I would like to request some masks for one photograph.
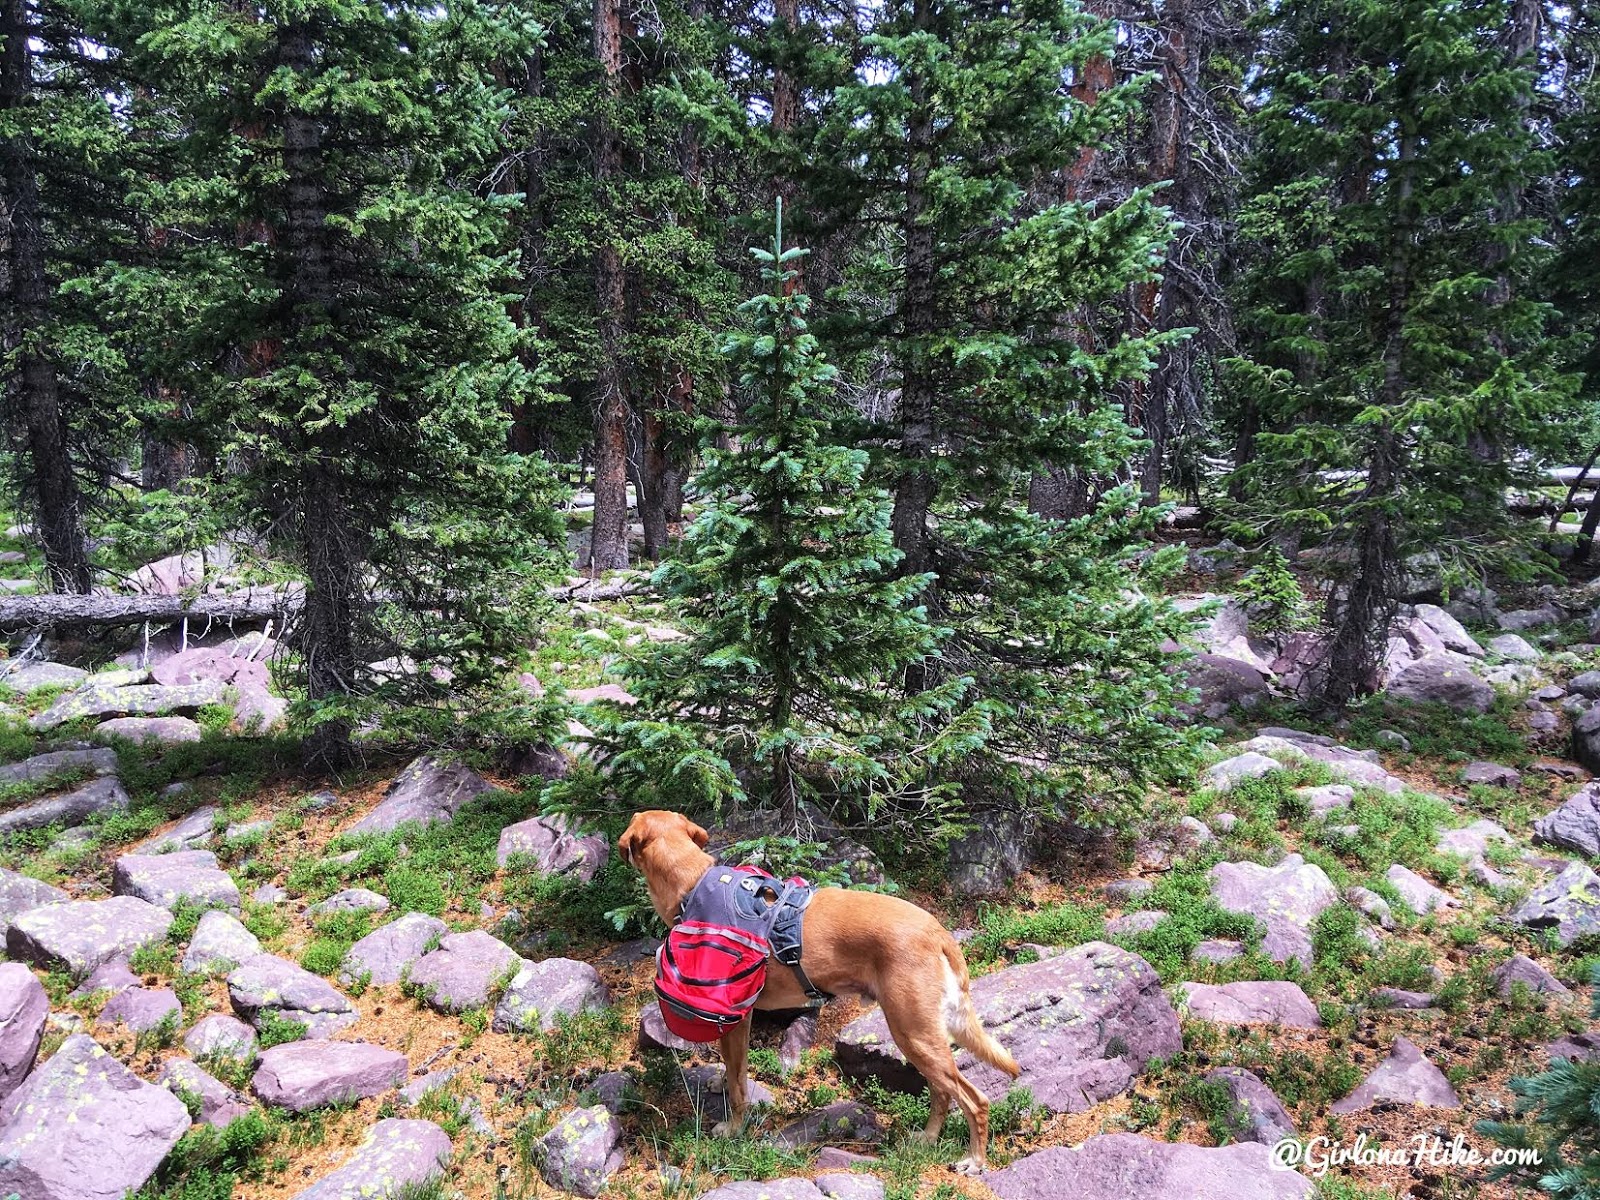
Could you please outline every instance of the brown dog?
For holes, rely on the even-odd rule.
[[[879,1002],[895,1045],[930,1084],[931,1116],[921,1138],[930,1144],[938,1139],[952,1098],[966,1116],[970,1135],[968,1155],[956,1164],[957,1171],[972,1175],[985,1168],[990,1101],[957,1068],[950,1041],[1014,1078],[1021,1072],[1013,1057],[983,1029],[972,1004],[966,963],[953,937],[934,917],[911,903],[886,895],[835,888],[819,888],[803,915],[801,967],[818,988],[830,994],[862,996]],[[655,912],[670,926],[679,916],[683,902],[715,860],[702,850],[710,838],[707,831],[678,813],[654,810],[637,813],[619,840],[620,855],[643,874]],[[720,1037],[730,1118],[713,1131],[725,1137],[743,1128],[747,1106],[747,1054],[751,1023],[748,1018]],[[790,969],[772,960],[756,1009],[786,1009],[806,1006],[807,996]]]

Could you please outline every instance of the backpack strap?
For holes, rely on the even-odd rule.
[[[809,1001],[809,1007],[818,1007],[829,998],[828,994],[815,986],[801,965],[802,947],[800,935],[800,925],[803,914],[815,892],[814,888],[798,879],[781,882],[773,877],[755,875],[741,881],[741,885],[759,896],[763,890],[774,892],[776,897],[768,902],[763,915],[763,934],[774,949],[774,957],[782,964],[790,968]],[[793,928],[791,936],[774,937],[774,932],[780,921]]]

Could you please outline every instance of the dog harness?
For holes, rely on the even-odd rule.
[[[711,1041],[747,1016],[763,986],[769,957],[790,968],[813,1006],[821,1004],[828,996],[810,982],[801,965],[803,915],[816,889],[797,877],[783,881],[754,866],[726,867],[714,864],[685,898],[678,919],[657,954],[656,989],[666,1023],[671,1031],[690,1041]]]

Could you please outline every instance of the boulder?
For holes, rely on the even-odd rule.
[[[1448,1109],[1459,1109],[1460,1101],[1443,1073],[1424,1057],[1420,1049],[1404,1037],[1397,1037],[1389,1056],[1348,1096],[1332,1105],[1329,1111],[1335,1115],[1344,1115],[1365,1110],[1384,1102]]]
[[[1282,769],[1281,763],[1260,753],[1247,752],[1219,762],[1206,770],[1202,777],[1203,784],[1215,791],[1225,793],[1244,780],[1259,777],[1272,771]]]
[[[1345,896],[1346,902],[1353,908],[1362,913],[1383,929],[1392,929],[1395,924],[1390,906],[1384,898],[1367,888],[1357,886],[1346,889]]]
[[[14,1195],[30,1200],[122,1200],[142,1187],[191,1124],[185,1105],[165,1089],[142,1081],[85,1034],[74,1034],[10,1096],[0,1128],[0,1196]]]
[[[387,985],[399,982],[409,968],[448,933],[448,927],[441,919],[413,911],[353,943],[342,962],[339,975],[341,981],[351,985],[364,976],[370,984]]]
[[[49,904],[65,902],[69,899],[67,893],[53,886],[10,870],[0,868],[0,935],[4,932],[18,915]]]
[[[496,985],[511,978],[521,966],[521,958],[509,947],[481,929],[443,936],[437,949],[425,955],[412,966],[407,981],[408,987],[416,989],[429,1005],[440,1012],[459,1013],[487,1004]]]
[[[1521,772],[1511,767],[1483,761],[1475,761],[1465,766],[1462,776],[1463,783],[1469,785],[1478,785],[1505,788],[1516,788],[1521,783]]]
[[[513,855],[525,856],[533,869],[546,874],[567,874],[583,883],[591,882],[609,858],[609,845],[604,835],[574,833],[565,814],[536,817],[507,827],[501,832],[497,849],[497,861],[502,868],[507,867]]]
[[[410,1071],[404,1054],[361,1042],[303,1040],[271,1047],[263,1052],[251,1086],[256,1096],[265,1104],[298,1113],[341,1102],[375,1096],[403,1085]]]
[[[885,1137],[878,1123],[878,1114],[873,1110],[854,1101],[845,1100],[835,1102],[786,1124],[772,1138],[777,1144],[791,1150],[833,1142],[867,1145],[879,1144]]]
[[[1250,663],[1234,658],[1208,653],[1198,653],[1184,667],[1188,686],[1198,693],[1194,708],[1207,719],[1214,719],[1225,714],[1232,708],[1251,709],[1268,699],[1271,693],[1267,675]]]
[[[1571,691],[1591,699],[1600,698],[1600,671],[1586,671],[1572,677],[1568,683],[1568,687]]]
[[[1553,930],[1557,943],[1564,948],[1580,938],[1600,933],[1600,876],[1582,863],[1574,862],[1569,864],[1553,879],[1536,888],[1507,915],[1511,921],[1536,930]]]
[[[449,763],[430,755],[413,760],[392,782],[379,804],[350,828],[351,833],[388,832],[406,823],[429,824],[449,821],[464,804],[494,788],[475,772],[458,763]]]
[[[74,999],[85,998],[102,991],[106,998],[128,988],[142,985],[140,977],[135,975],[126,961],[118,959],[103,964],[92,971],[68,997]]]
[[[270,685],[270,675],[266,663],[230,653],[225,648],[197,646],[175,654],[154,664],[151,669],[151,677],[158,684],[177,687],[211,681],[218,684],[267,689]]]
[[[1571,995],[1570,990],[1541,965],[1519,952],[1492,972],[1490,978],[1498,995],[1503,998],[1510,998],[1515,984],[1524,985],[1530,993],[1563,996]]]
[[[240,730],[256,733],[264,733],[283,728],[290,704],[286,699],[274,695],[262,687],[245,685],[236,687],[233,707],[234,713],[234,722]]]
[[[135,845],[131,852],[140,855],[155,855],[178,851],[198,849],[210,844],[214,837],[218,809],[209,805],[198,808],[181,820],[170,829]]]
[[[1219,939],[1209,939],[1198,943],[1190,955],[1193,960],[1220,964],[1240,958],[1245,953],[1243,944],[1237,940]]]
[[[1205,1081],[1223,1088],[1229,1096],[1229,1108],[1223,1119],[1234,1139],[1243,1142],[1253,1142],[1269,1146],[1298,1134],[1292,1119],[1274,1093],[1251,1071],[1235,1067],[1223,1067],[1211,1070],[1204,1077]]]
[[[604,1008],[609,1002],[609,994],[597,971],[589,963],[563,958],[555,958],[533,963],[524,960],[495,1007],[492,1026],[498,1032],[548,1032],[555,1028],[557,1016],[572,1016],[587,1009]]]
[[[1590,772],[1600,773],[1600,704],[1581,713],[1573,723],[1569,753],[1572,758]]]
[[[379,913],[387,911],[391,902],[385,897],[363,886],[342,890],[309,907],[307,911],[310,916],[317,916],[341,912],[364,911]]]
[[[1382,768],[1376,751],[1351,749],[1334,743],[1329,739],[1311,736],[1289,730],[1265,731],[1241,745],[1240,749],[1266,755],[1286,765],[1305,760],[1323,763],[1340,784],[1376,788],[1392,794],[1399,794],[1404,788],[1403,782]]]
[[[1600,1036],[1591,1031],[1564,1036],[1549,1044],[1544,1048],[1550,1058],[1565,1058],[1574,1062],[1600,1060]]]
[[[0,785],[44,782],[59,776],[102,776],[115,774],[118,769],[118,758],[113,750],[102,748],[89,749],[65,749],[40,754],[16,763],[0,766]]]
[[[969,896],[992,896],[1004,892],[1030,863],[1036,831],[1035,823],[1018,813],[996,812],[987,814],[978,825],[951,843],[947,852],[947,879],[958,894]]]
[[[1499,613],[1495,621],[1500,629],[1516,633],[1558,623],[1565,619],[1562,611],[1551,604],[1545,604],[1536,608],[1506,611]],[[1494,641],[1501,640],[1497,638],[1490,642],[1491,651],[1494,647]]]
[[[88,678],[88,672],[80,668],[52,662],[39,662],[24,665],[11,670],[0,677],[0,687],[22,694],[51,687],[75,687]]]
[[[0,963],[0,1102],[20,1088],[33,1067],[41,1042],[50,1007],[45,989],[29,968],[19,963]]]
[[[448,1135],[439,1126],[428,1120],[385,1118],[373,1125],[345,1164],[295,1195],[291,1200],[392,1200],[403,1192],[431,1182],[442,1174],[452,1149]]]
[[[231,1003],[241,1018],[258,1026],[264,1015],[269,1012],[304,1026],[312,1039],[324,1038],[356,1022],[357,1015],[349,999],[325,980],[294,963],[269,954],[260,954],[246,961],[228,975],[227,982]]]
[[[1106,933],[1109,938],[1130,938],[1154,929],[1168,914],[1159,910],[1142,910],[1116,918],[1106,923]]]
[[[1015,1056],[1023,1072],[1014,1085],[1006,1075],[961,1051],[957,1061],[967,1078],[993,1099],[1000,1099],[1014,1086],[1029,1088],[1037,1102],[1054,1112],[1078,1112],[1125,1091],[1150,1058],[1170,1056],[1181,1048],[1179,1021],[1153,969],[1140,957],[1104,942],[1089,942],[1050,959],[1009,967],[975,980],[971,987],[974,1006],[985,1028]],[[844,1073],[856,1079],[874,1078],[890,1088],[917,1093],[927,1085],[892,1041],[880,1009],[854,1021],[838,1034],[834,1055]]]
[[[257,1036],[252,1028],[233,1017],[222,1014],[214,1014],[203,1018],[192,1027],[184,1038],[185,1049],[196,1058],[227,1057],[246,1062],[253,1061],[257,1055]]]
[[[1312,1182],[1295,1171],[1277,1168],[1268,1147],[1251,1140],[1216,1149],[1122,1133],[1094,1135],[1075,1148],[1060,1146],[1030,1154],[1001,1169],[987,1171],[979,1178],[1002,1200],[1131,1200],[1309,1200],[1316,1190]]]
[[[1185,995],[1185,1008],[1191,1017],[1224,1024],[1274,1024],[1289,1028],[1320,1028],[1321,1022],[1317,1009],[1296,983],[1267,981],[1263,982],[1239,982],[1221,985],[1186,982],[1182,984]]]
[[[249,1111],[249,1101],[206,1072],[190,1059],[178,1057],[166,1061],[157,1081],[182,1099],[185,1095],[196,1097],[199,1102],[198,1121],[220,1129]]]
[[[1589,857],[1600,857],[1600,780],[1586,785],[1558,808],[1535,821],[1533,825],[1533,837],[1535,842],[1573,851]]]
[[[97,742],[107,743],[120,739],[138,744],[149,743],[168,745],[199,742],[204,739],[200,724],[189,718],[178,716],[158,717],[130,717],[116,718],[100,723],[91,734]]]
[[[1252,916],[1266,928],[1261,949],[1274,961],[1285,962],[1294,957],[1307,967],[1312,966],[1311,927],[1319,914],[1339,901],[1337,890],[1320,867],[1305,862],[1298,854],[1290,854],[1274,867],[1244,862],[1217,863],[1210,872],[1211,896],[1223,909]]]
[[[1392,698],[1421,703],[1439,703],[1460,712],[1485,713],[1492,706],[1495,694],[1493,688],[1474,673],[1471,659],[1455,654],[1433,654],[1418,660],[1390,679],[1386,691]]]
[[[1470,861],[1482,859],[1492,844],[1512,844],[1514,839],[1502,826],[1495,822],[1484,819],[1480,819],[1462,828],[1447,830],[1441,834],[1436,845],[1436,852],[1466,859]]]
[[[1408,868],[1395,863],[1385,873],[1385,878],[1398,892],[1402,901],[1417,915],[1425,915],[1438,909],[1459,907],[1459,903],[1451,896]]]
[[[835,1172],[818,1175],[813,1181],[818,1190],[829,1200],[883,1200],[886,1194],[886,1187],[882,1180],[870,1174],[851,1172]]]
[[[114,867],[112,891],[114,895],[135,897],[165,908],[172,908],[182,899],[204,907],[222,907],[236,911],[241,907],[239,890],[232,877],[218,867],[215,855],[208,850],[190,850],[158,855],[124,855],[117,859]]]
[[[71,901],[43,906],[16,917],[8,930],[6,944],[8,956],[48,969],[62,968],[80,979],[106,962],[128,958],[139,949],[164,940],[173,919],[169,911],[128,895],[97,901]]]
[[[1348,785],[1342,784],[1325,785],[1304,787],[1295,789],[1297,795],[1303,797],[1309,805],[1313,816],[1324,817],[1333,812],[1351,807],[1354,797],[1354,789]]]
[[[711,1126],[728,1118],[727,1098],[722,1068],[700,1065],[681,1070],[680,1077],[691,1106],[703,1126]],[[751,1110],[774,1105],[775,1098],[770,1089],[758,1081],[750,1079],[746,1098]]]
[[[679,1037],[668,1029],[661,1014],[659,1004],[648,1001],[641,1007],[637,1032],[637,1042],[641,1051],[698,1051],[704,1048],[701,1044],[693,1043]]]
[[[1536,663],[1542,659],[1542,652],[1515,633],[1507,633],[1491,639],[1488,645],[1489,652],[1508,662],[1526,664]]]
[[[701,1195],[697,1200],[828,1200],[824,1194],[812,1180],[798,1177],[787,1177],[763,1181],[737,1181],[725,1184]]]
[[[108,776],[97,779],[70,792],[24,803],[0,813],[0,834],[42,828],[52,825],[77,826],[98,813],[126,810],[131,800],[117,777]]]
[[[125,1026],[130,1032],[139,1033],[156,1029],[169,1020],[175,1025],[181,1024],[182,1010],[174,990],[168,988],[129,987],[114,994],[97,1017],[96,1026],[103,1027]]]
[[[47,709],[30,720],[30,728],[47,731],[69,721],[94,717],[155,716],[194,711],[203,706],[225,703],[226,695],[223,686],[211,680],[201,683],[175,687],[155,685],[109,686],[94,683],[61,697]]]
[[[260,942],[238,919],[221,910],[211,910],[202,915],[182,960],[181,969],[185,974],[198,974],[231,969],[263,953]]]
[[[1425,1010],[1435,1006],[1436,1000],[1435,995],[1390,987],[1382,987],[1374,990],[1371,995],[1372,1003],[1385,1007],[1406,1010]]]
[[[574,1111],[561,1119],[539,1142],[539,1168],[542,1178],[553,1187],[584,1197],[596,1197],[609,1179],[622,1165],[624,1155],[621,1147],[622,1129],[615,1117],[601,1105]]]

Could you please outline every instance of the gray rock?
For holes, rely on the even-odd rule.
[[[1114,881],[1104,887],[1104,893],[1109,901],[1115,904],[1123,904],[1143,898],[1153,890],[1154,885],[1151,880],[1140,878],[1130,878]]]
[[[0,678],[0,686],[18,693],[23,694],[49,687],[75,687],[88,677],[88,672],[79,668],[53,662],[39,662],[25,665],[10,671]]]
[[[1261,948],[1272,960],[1282,962],[1295,958],[1308,967],[1312,965],[1311,926],[1319,914],[1339,901],[1337,890],[1319,866],[1305,863],[1299,854],[1290,854],[1273,868],[1245,862],[1216,864],[1210,872],[1212,898],[1224,909],[1253,916],[1266,928]]]
[[[268,1012],[303,1025],[312,1039],[321,1039],[354,1023],[357,1015],[349,999],[326,981],[296,964],[269,954],[261,954],[243,963],[228,975],[227,982],[232,1007],[244,1020],[258,1025]]]
[[[214,837],[217,808],[208,805],[195,810],[166,832],[155,835],[134,847],[132,853],[144,855],[154,855],[177,851],[197,849],[210,844]]]
[[[48,969],[61,968],[80,978],[113,959],[126,959],[141,948],[164,940],[173,919],[171,912],[133,897],[120,896],[98,901],[72,901],[36,908],[15,918],[8,931],[6,944],[8,956]]]
[[[1415,609],[1417,618],[1438,636],[1447,650],[1473,657],[1483,657],[1485,652],[1481,646],[1455,617],[1438,606],[1431,604],[1418,604]]]
[[[1600,1058],[1600,1036],[1591,1031],[1565,1036],[1549,1044],[1545,1048],[1547,1054],[1552,1058],[1565,1058],[1572,1061],[1594,1061]]]
[[[96,1025],[103,1027],[125,1026],[134,1033],[146,1032],[157,1028],[167,1021],[181,1024],[182,1010],[175,993],[169,988],[130,987],[114,994],[97,1017]]]
[[[0,936],[17,916],[47,904],[64,902],[68,900],[67,893],[49,884],[0,867]]]
[[[1462,780],[1466,785],[1479,785],[1506,788],[1516,788],[1521,782],[1521,773],[1514,768],[1488,762],[1476,761],[1469,764],[1463,771]]]
[[[1242,1068],[1222,1067],[1207,1072],[1204,1080],[1225,1089],[1230,1099],[1230,1106],[1224,1119],[1235,1141],[1258,1143],[1269,1146],[1298,1134],[1292,1119],[1274,1093],[1253,1073]]]
[[[1181,985],[1186,996],[1186,1008],[1190,1016],[1222,1024],[1274,1024],[1289,1028],[1320,1028],[1321,1021],[1316,1008],[1298,985],[1287,982],[1239,982],[1221,985],[1186,982]]]
[[[222,1014],[215,1014],[202,1018],[184,1037],[184,1048],[196,1058],[227,1057],[250,1063],[257,1057],[257,1036],[252,1028],[233,1017]]]
[[[151,743],[170,745],[199,742],[203,740],[203,730],[193,719],[179,716],[159,717],[128,717],[116,718],[103,722],[96,727],[92,735],[96,741],[104,743],[122,739],[138,744]]]
[[[723,1069],[701,1065],[687,1068],[681,1071],[680,1077],[692,1108],[702,1124],[708,1126],[725,1120],[729,1116]],[[775,1099],[770,1089],[758,1081],[750,1080],[748,1084],[747,1100],[752,1109],[773,1106]]]
[[[1391,866],[1385,874],[1386,880],[1395,887],[1401,899],[1414,913],[1425,915],[1438,909],[1459,907],[1458,901],[1403,865],[1396,864]]]
[[[409,822],[425,825],[449,821],[462,806],[478,796],[494,789],[481,776],[461,764],[447,763],[433,756],[423,756],[410,763],[394,780],[377,806],[349,829],[353,833],[387,832]]]
[[[583,1094],[594,1097],[602,1107],[614,1115],[620,1115],[627,1105],[636,1085],[632,1076],[625,1071],[606,1071],[591,1079],[583,1088]]]
[[[69,994],[69,998],[85,998],[102,991],[106,998],[130,987],[140,986],[142,980],[132,972],[128,962],[119,959],[105,963],[94,969],[73,992]]]
[[[1220,939],[1212,939],[1199,942],[1191,953],[1192,960],[1216,963],[1225,963],[1243,956],[1244,948],[1242,943],[1234,940]]]
[[[536,817],[507,827],[501,832],[497,848],[497,861],[501,867],[506,867],[514,855],[526,856],[534,870],[547,874],[566,874],[583,883],[591,882],[609,858],[609,843],[603,835],[575,833],[570,827],[567,816],[557,815]]]
[[[249,1101],[203,1070],[190,1059],[178,1057],[166,1061],[158,1081],[181,1099],[186,1095],[196,1097],[199,1102],[198,1121],[220,1129],[250,1110]]]
[[[99,813],[126,810],[130,802],[129,796],[118,779],[109,776],[97,779],[70,792],[21,804],[0,814],[0,834],[41,828],[58,824],[68,826],[78,825]]]
[[[1533,890],[1509,915],[1509,920],[1536,930],[1552,930],[1559,946],[1567,947],[1580,938],[1600,933],[1600,876],[1582,863],[1572,862],[1553,879]]]
[[[232,877],[218,867],[215,855],[207,850],[191,850],[155,855],[124,855],[115,861],[112,892],[120,896],[132,896],[166,908],[172,908],[182,899],[204,907],[218,906],[237,911],[240,906],[239,890]]]
[[[1336,1115],[1344,1115],[1368,1109],[1379,1103],[1388,1102],[1446,1109],[1460,1108],[1460,1101],[1443,1073],[1424,1057],[1420,1049],[1404,1037],[1397,1037],[1389,1056],[1348,1096],[1332,1105],[1329,1111]]]
[[[788,1123],[774,1135],[774,1141],[786,1148],[793,1149],[833,1142],[869,1145],[881,1143],[884,1135],[878,1124],[878,1114],[872,1109],[853,1101],[846,1100],[833,1103]]]
[[[1519,953],[1491,972],[1490,979],[1494,983],[1496,992],[1501,998],[1510,998],[1514,984],[1522,984],[1532,993],[1565,996],[1571,994],[1570,990],[1537,962]]]
[[[1304,798],[1310,806],[1313,816],[1324,817],[1335,811],[1349,808],[1353,802],[1355,789],[1343,783],[1297,788],[1295,793]]]
[[[1561,622],[1565,615],[1553,605],[1547,604],[1534,609],[1513,610],[1500,613],[1496,619],[1496,624],[1503,630],[1509,631],[1513,634]],[[1491,641],[1489,649],[1494,650],[1494,643],[1501,639],[1497,638]]]
[[[1351,887],[1345,891],[1345,899],[1351,906],[1385,929],[1393,929],[1394,923],[1391,908],[1384,898],[1371,890],[1363,887]]]
[[[357,887],[340,891],[309,907],[307,911],[312,916],[351,911],[368,911],[376,913],[385,912],[391,905],[387,898],[367,888]]]
[[[61,697],[49,708],[32,718],[29,723],[34,730],[50,730],[68,721],[92,717],[157,716],[175,712],[192,711],[207,705],[224,703],[225,699],[224,687],[212,681],[178,687],[154,685],[114,686],[91,684]]]
[[[828,1200],[816,1185],[809,1179],[793,1177],[759,1181],[738,1181],[725,1184],[701,1195],[697,1200]]]
[[[1390,987],[1374,989],[1371,999],[1374,1003],[1385,1007],[1406,1010],[1424,1010],[1434,1007],[1436,1002],[1434,995]]]
[[[1015,812],[988,813],[978,825],[950,844],[947,856],[947,879],[958,894],[970,896],[993,896],[1005,891],[1030,863],[1036,831],[1035,823]]]
[[[73,1034],[7,1101],[0,1129],[0,1196],[16,1195],[27,1200],[121,1200],[142,1187],[192,1123],[183,1104],[166,1089],[141,1081],[86,1034]]]
[[[1411,748],[1411,742],[1404,735],[1394,730],[1384,729],[1377,732],[1374,736],[1374,740],[1380,744],[1404,752],[1409,752]]]
[[[1269,756],[1286,765],[1307,759],[1325,764],[1335,779],[1344,784],[1377,788],[1392,794],[1399,794],[1404,788],[1403,782],[1381,767],[1376,751],[1353,749],[1335,744],[1329,746],[1327,738],[1316,738],[1290,731],[1270,734],[1264,733],[1243,743],[1242,749]]]
[[[350,985],[364,975],[370,984],[387,985],[399,982],[411,966],[448,933],[448,927],[441,919],[413,911],[355,942],[345,956],[339,974],[340,980]]]
[[[418,989],[426,1002],[439,1012],[459,1013],[488,1004],[496,984],[510,979],[521,967],[520,957],[507,945],[480,929],[464,933],[450,934],[442,938],[438,948],[415,962],[408,975],[408,986]]]
[[[1144,910],[1120,916],[1106,923],[1106,936],[1113,938],[1125,938],[1134,936],[1154,929],[1168,914],[1159,910]]]
[[[523,961],[495,1007],[492,1027],[499,1032],[549,1031],[555,1028],[557,1016],[571,1016],[587,1009],[604,1008],[609,1002],[609,994],[594,967],[584,962],[563,958],[554,958],[535,963]]]
[[[273,883],[269,883],[261,886],[252,893],[252,899],[256,902],[262,904],[276,904],[284,902],[290,899],[290,894],[283,888]]]
[[[637,1036],[638,1044],[641,1050],[699,1051],[704,1047],[678,1037],[668,1029],[656,1003],[646,1003],[640,1012]]]
[[[1489,652],[1508,662],[1524,664],[1531,664],[1540,661],[1544,655],[1516,633],[1507,633],[1491,639],[1488,645]]]
[[[1590,857],[1600,857],[1600,780],[1586,785],[1558,808],[1533,823],[1534,841],[1583,854]]]
[[[1151,1057],[1168,1057],[1182,1047],[1178,1019],[1155,973],[1142,958],[1104,942],[1090,942],[1051,959],[1002,969],[972,982],[973,1003],[985,1028],[1015,1056],[1023,1072],[1015,1085],[1002,1073],[961,1052],[957,1060],[968,1080],[996,1100],[1015,1086],[1030,1088],[1037,1102],[1054,1112],[1079,1112],[1124,1091]],[[926,1084],[894,1045],[880,1009],[851,1023],[838,1034],[834,1055],[842,1070],[854,1079],[875,1078],[895,1090],[920,1091]]]
[[[887,1188],[881,1180],[869,1174],[850,1172],[819,1174],[814,1181],[816,1188],[829,1200],[883,1200]]]
[[[379,1095],[403,1084],[409,1072],[405,1055],[362,1042],[303,1040],[275,1046],[263,1051],[251,1088],[263,1103],[293,1112],[302,1112],[339,1102]]]
[[[30,969],[19,963],[0,963],[0,1102],[20,1088],[33,1067],[41,1042],[50,1007],[46,991]]]
[[[385,1118],[371,1127],[362,1142],[344,1165],[294,1196],[292,1200],[390,1200],[406,1189],[431,1182],[442,1174],[453,1149],[448,1136],[439,1126],[428,1120]]]
[[[597,1197],[608,1180],[622,1165],[624,1155],[621,1148],[622,1129],[616,1118],[601,1105],[575,1111],[562,1118],[539,1142],[539,1166],[541,1177],[552,1186],[583,1197]]]
[[[1259,777],[1272,771],[1281,769],[1281,763],[1260,753],[1248,752],[1222,761],[1207,769],[1202,776],[1202,783],[1216,792],[1225,793],[1244,780]]]
[[[824,1147],[817,1152],[815,1159],[815,1165],[819,1170],[836,1171],[852,1169],[857,1166],[870,1165],[880,1161],[876,1156],[858,1153],[836,1147]]]
[[[1570,754],[1573,759],[1591,772],[1600,772],[1600,705],[1596,705],[1577,716],[1572,727]]]
[[[818,1029],[816,1013],[808,1012],[796,1018],[786,1026],[779,1049],[780,1064],[785,1074],[794,1071],[800,1064],[803,1054],[814,1046]]]
[[[1234,708],[1248,710],[1256,707],[1271,696],[1271,690],[1267,675],[1252,663],[1228,656],[1202,652],[1194,655],[1184,667],[1188,685],[1197,693],[1193,709],[1209,719],[1221,717]]]
[[[1471,860],[1482,859],[1492,844],[1512,844],[1514,840],[1504,828],[1495,822],[1480,818],[1466,827],[1444,831],[1440,836],[1436,845],[1437,852]]]
[[[9,785],[47,781],[62,775],[83,775],[102,776],[115,774],[118,769],[118,760],[114,751],[102,748],[90,749],[64,749],[40,754],[16,763],[0,766],[0,784]]]
[[[1268,1148],[1257,1142],[1242,1142],[1219,1148],[1161,1141],[1132,1134],[1093,1135],[1076,1148],[1054,1147],[1025,1156],[1005,1168],[987,1171],[980,1179],[1002,1200],[1125,1200],[1135,1196],[1140,1200],[1309,1200],[1316,1190],[1310,1180],[1292,1170],[1276,1169]]]
[[[1600,671],[1587,671],[1574,676],[1568,683],[1569,689],[1591,699],[1600,698]]]
[[[1234,829],[1240,819],[1235,813],[1225,811],[1214,814],[1210,819],[1210,827],[1217,835],[1226,835]]]
[[[211,910],[202,915],[181,963],[182,971],[191,975],[233,968],[262,953],[261,943],[238,919],[221,910]]]
[[[1391,678],[1385,691],[1392,697],[1422,703],[1439,703],[1461,712],[1485,713],[1492,706],[1495,694],[1493,688],[1473,672],[1471,659],[1454,654],[1435,654],[1420,659]]]
[[[266,689],[270,684],[270,674],[264,661],[228,652],[232,648],[196,646],[163,659],[151,667],[151,676],[157,684],[176,687],[212,681],[219,684]]]

